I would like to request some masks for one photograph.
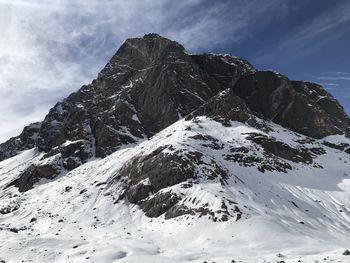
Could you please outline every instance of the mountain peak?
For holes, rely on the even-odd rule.
[[[142,37],[145,39],[166,39],[160,35],[156,33],[149,33],[147,34],[146,34]]]
[[[127,39],[124,43],[119,49],[116,54],[117,56],[122,57],[136,61],[136,60],[144,66],[150,62],[154,62],[166,56],[173,54],[181,55],[186,52],[183,46],[177,42],[163,37],[155,33],[145,34],[142,38],[131,38]]]
[[[45,153],[44,160],[60,153],[61,157],[55,173],[60,173],[62,169],[71,170],[86,162],[92,157],[106,157],[125,145],[136,144],[154,135],[180,119],[189,115],[194,116],[204,115],[218,120],[246,122],[253,127],[264,127],[261,123],[255,121],[255,117],[263,118],[305,135],[317,138],[322,138],[328,135],[345,133],[349,132],[349,120],[336,100],[321,88],[308,83],[294,82],[283,76],[270,71],[256,71],[250,63],[243,59],[228,55],[215,55],[211,54],[193,55],[187,54],[183,46],[176,42],[163,37],[155,33],[150,33],[141,38],[133,38],[127,39],[93,82],[83,87],[52,108],[41,124],[32,129],[35,135],[25,132],[19,136],[24,143],[19,143],[14,139],[0,146],[0,160],[16,155],[20,151],[34,147]],[[225,91],[227,95],[220,96]]]

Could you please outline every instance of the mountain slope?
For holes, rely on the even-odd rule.
[[[350,141],[349,134],[350,120],[339,103],[319,85],[306,82],[292,81],[276,72],[255,70],[247,61],[232,56],[211,54],[189,55],[180,44],[155,34],[149,34],[141,38],[128,39],[92,83],[83,87],[53,107],[41,123],[29,126],[21,135],[0,145],[0,258],[8,262],[28,261],[42,262],[134,262],[141,259],[147,262],[201,262],[209,260],[219,262],[262,262],[266,261],[311,262],[325,258],[346,262],[347,257],[340,254],[349,242],[350,224]]]
[[[232,259],[255,263],[257,258],[269,260],[278,259],[276,255],[281,252],[289,262],[297,262],[300,256],[304,261],[329,256],[340,260],[342,249],[348,244],[350,212],[349,170],[350,154],[323,145],[322,139],[301,143],[308,139],[272,123],[266,123],[272,131],[266,133],[238,122],[230,122],[230,128],[205,117],[199,117],[189,121],[181,120],[136,147],[120,150],[103,159],[89,162],[52,181],[42,181],[31,190],[19,195],[17,189],[12,187],[1,191],[1,205],[3,213],[1,223],[2,257],[6,259],[64,262],[80,262],[89,256],[90,261],[113,262],[130,262],[142,258],[151,262],[202,262],[206,259],[224,263]],[[312,164],[304,163],[303,159],[290,160],[283,158],[284,152],[274,155],[251,140],[253,134],[257,138],[272,138],[285,144],[283,148],[302,149],[310,154]],[[31,150],[1,163],[1,178],[8,178],[0,183],[5,186],[17,172],[27,165],[31,158],[39,158],[43,155]],[[186,241],[191,234],[198,236],[195,243]],[[173,167],[178,165],[176,161],[188,163],[181,166],[181,173]],[[153,190],[147,195],[142,196],[147,186]],[[132,194],[135,186],[140,187],[136,196]],[[21,166],[16,167],[13,162],[24,162]],[[127,174],[131,167],[137,173]],[[204,225],[210,225],[213,230],[208,230]],[[342,141],[350,143],[348,139],[342,137]],[[330,136],[328,140],[340,139]],[[134,160],[143,160],[135,165]],[[254,234],[249,231],[254,226]],[[320,254],[313,257],[309,253]],[[176,174],[183,176],[176,179]]]

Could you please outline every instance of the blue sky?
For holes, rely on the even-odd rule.
[[[0,63],[0,142],[18,134],[25,124],[43,119],[48,110],[58,101],[93,79],[126,38],[140,36],[146,33],[155,32],[180,42],[192,53],[209,52],[228,53],[248,59],[257,69],[272,69],[278,71],[292,79],[311,81],[319,83],[332,93],[350,114],[350,45],[350,1],[344,0],[225,0],[143,0],[104,0],[0,0]]]

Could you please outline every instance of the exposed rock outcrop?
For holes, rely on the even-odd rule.
[[[329,135],[336,134],[350,134],[350,120],[341,105],[337,102],[335,98],[319,85],[314,83],[298,81],[292,81],[280,74],[270,71],[258,71],[241,77],[237,83],[233,87],[234,93],[243,99],[251,110],[274,122],[290,129],[296,132],[315,138],[322,138]]]
[[[36,146],[36,142],[41,126],[41,122],[36,122],[38,123],[33,123],[25,127],[20,135],[16,137],[14,137],[10,139],[4,143],[0,144],[0,161],[7,159],[16,155],[21,151],[28,149],[30,149]]]
[[[28,167],[25,171],[20,174],[20,177],[12,182],[7,186],[9,187],[13,185],[17,187],[20,192],[24,192],[29,190],[32,189],[34,184],[38,182],[42,179],[52,179],[58,174],[59,174],[61,167],[60,163],[62,158],[58,155],[54,162],[53,160],[51,163],[46,163],[38,165],[32,165]]]

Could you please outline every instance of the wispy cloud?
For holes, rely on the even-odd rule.
[[[206,0],[148,0],[144,1],[130,0],[126,1],[118,0],[80,0],[0,0],[0,30],[1,34],[0,49],[0,96],[2,100],[0,104],[0,123],[6,123],[0,130],[0,142],[18,133],[23,126],[29,122],[42,119],[48,110],[55,102],[94,78],[98,71],[107,61],[126,38],[140,36],[149,32],[157,32],[182,43],[191,51],[208,50],[217,44],[229,41],[233,42],[245,37],[250,28],[257,25],[265,25],[271,22],[276,14],[283,15],[286,10],[287,0],[266,0],[263,5],[259,0],[212,1]]]
[[[340,85],[336,83],[323,83],[323,85],[328,86],[333,86],[336,87]]]
[[[350,73],[342,71],[327,71],[329,72],[324,72],[324,74],[335,75],[350,75]]]
[[[345,34],[343,31],[347,31],[350,29],[348,27],[344,27],[344,30],[340,30],[334,30],[350,22],[350,2],[346,2],[342,4],[335,4],[333,9],[326,10],[318,16],[317,16],[307,25],[300,25],[300,27],[291,32],[288,37],[281,46],[281,48],[285,48],[290,47],[299,48],[307,46],[311,44],[313,48],[320,44],[324,45],[325,43]],[[318,38],[322,38],[322,41],[317,41]]]
[[[318,79],[323,80],[342,80],[349,81],[350,79],[350,77],[342,76],[321,76],[323,77],[318,77]]]

